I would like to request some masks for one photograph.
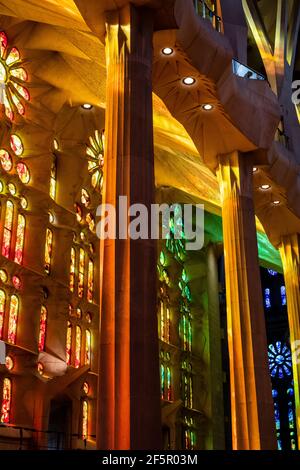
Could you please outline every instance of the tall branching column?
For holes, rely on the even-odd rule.
[[[230,360],[231,408],[232,420],[233,449],[276,449],[273,401],[271,393],[271,382],[268,368],[266,335],[258,257],[255,218],[252,190],[252,170],[251,157],[235,152],[231,154],[220,156],[218,173],[221,191],[226,284],[228,343]]]
[[[282,237],[282,242],[280,248],[280,252],[283,265],[284,274],[286,289],[288,315],[290,334],[290,339],[292,351],[293,378],[294,382],[294,389],[296,416],[296,420],[298,440],[298,448],[300,448],[300,364],[300,236],[296,234],[289,236]]]
[[[104,449],[155,449],[161,446],[161,423],[159,381],[158,340],[156,306],[156,241],[146,240],[128,240],[123,232],[124,239],[105,240],[103,250],[103,273],[100,339],[100,355],[98,401],[98,447]],[[106,30],[107,98],[105,134],[105,185],[104,194],[105,202],[119,209],[119,196],[128,196],[128,206],[137,203],[144,204],[150,213],[150,207],[154,199],[154,165],[153,142],[152,101],[152,40],[153,28],[151,11],[130,5],[107,14]],[[124,230],[117,222],[117,230]]]

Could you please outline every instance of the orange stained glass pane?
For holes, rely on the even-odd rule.
[[[28,101],[30,100],[30,96],[29,91],[25,87],[14,82],[12,82],[13,85],[21,97]]]
[[[12,69],[10,73],[11,73],[12,76],[17,78],[21,80],[22,81],[27,81],[28,79],[28,75],[25,69],[21,67],[20,68]]]
[[[76,329],[76,335],[75,354],[75,367],[78,368],[80,367],[81,363],[81,335],[82,337],[81,330],[81,329],[77,324]]]
[[[88,269],[88,283],[87,299],[90,304],[93,300],[94,279],[94,264],[92,260],[89,260]]]
[[[83,249],[81,248],[80,247],[79,260],[79,267],[78,286],[78,295],[81,299],[83,297],[84,289],[84,281],[85,261],[85,253]]]
[[[85,365],[90,365],[91,363],[91,334],[90,330],[86,330],[85,347]]]
[[[71,356],[72,334],[72,326],[70,322],[68,320],[67,327],[66,346],[66,364],[69,365],[71,364]]]
[[[10,144],[11,148],[15,154],[15,155],[20,156],[22,155],[24,151],[24,147],[22,141],[20,137],[14,134],[10,136]]]
[[[39,338],[38,349],[40,352],[44,350],[45,348],[46,333],[47,323],[47,310],[45,306],[42,306],[41,309],[40,319]]]
[[[2,339],[3,333],[3,328],[5,312],[6,299],[6,295],[4,291],[1,288],[0,293],[0,339]]]
[[[27,166],[23,163],[18,163],[17,166],[17,172],[20,179],[22,183],[27,184],[29,183],[30,179],[30,174]]]
[[[25,217],[21,214],[18,215],[17,228],[17,235],[15,249],[15,256],[14,261],[19,264],[22,264],[23,258],[23,254],[25,235]]]
[[[3,423],[9,423],[10,421],[11,402],[12,390],[11,380],[8,378],[4,378],[3,385],[2,399],[1,414],[0,422]]]
[[[52,165],[51,170],[50,184],[50,188],[49,192],[50,196],[53,200],[55,200],[56,192],[56,166],[55,161]]]
[[[8,152],[6,150],[2,149],[0,149],[0,157],[1,165],[4,170],[8,172],[11,171],[13,163],[12,164],[12,159]]]
[[[5,218],[3,235],[2,248],[2,255],[6,257],[7,258],[9,258],[10,254],[11,242],[12,233],[13,215],[14,207],[12,202],[11,201],[7,201],[6,206]]]
[[[16,295],[12,295],[11,297],[10,304],[9,314],[8,335],[8,342],[15,345],[16,341],[17,324],[18,320],[19,302],[19,301],[18,297]]]
[[[88,438],[88,404],[86,400],[84,400],[82,404],[82,437],[84,440]]]
[[[6,34],[2,31],[0,33],[0,51],[1,57],[3,60],[4,56],[7,46],[8,42]]]
[[[11,65],[18,61],[20,59],[20,55],[19,50],[15,47],[13,47],[10,52],[6,60],[6,65]]]
[[[73,292],[74,292],[75,286],[75,273],[76,257],[76,253],[75,248],[72,247],[71,249],[71,253],[70,270],[70,291]]]
[[[50,274],[51,266],[52,251],[53,239],[53,234],[51,230],[47,228],[46,233],[45,253],[45,270],[47,274]]]

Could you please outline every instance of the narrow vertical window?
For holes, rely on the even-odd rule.
[[[91,363],[91,334],[90,330],[86,330],[85,341],[85,365],[90,365]]]
[[[1,289],[0,292],[0,339],[2,339],[3,333],[3,328],[5,312],[6,296],[5,292]]]
[[[79,260],[79,266],[78,285],[78,297],[82,298],[83,297],[84,287],[84,277],[85,253],[83,249],[81,248],[80,247]]]
[[[281,302],[282,306],[286,306],[287,305],[286,290],[285,286],[281,286],[280,290],[281,294]]]
[[[3,423],[9,423],[10,421],[11,401],[12,390],[11,381],[9,378],[4,378],[3,385],[2,400],[1,413],[1,417],[0,422]]]
[[[160,302],[160,336],[162,341],[164,341],[165,324],[164,313],[164,303],[162,299]]]
[[[57,174],[56,161],[54,161],[51,168],[50,187],[50,189],[49,194],[52,199],[55,200],[56,194],[56,180]]]
[[[170,401],[172,397],[171,379],[171,372],[170,367],[167,367],[167,399]]]
[[[8,342],[15,345],[16,341],[17,324],[18,320],[19,302],[19,301],[18,297],[16,295],[12,295],[11,297],[10,304],[9,314],[8,335]]]
[[[43,351],[45,347],[46,334],[47,322],[47,310],[45,306],[42,306],[41,309],[40,319],[39,334],[38,350],[41,351]]]
[[[163,364],[162,363],[160,369],[161,375],[161,398],[164,399],[165,391],[165,368]]]
[[[271,293],[269,288],[266,288],[265,291],[264,299],[265,301],[265,306],[267,309],[271,308]]]
[[[18,215],[17,226],[17,233],[15,251],[15,256],[14,261],[19,264],[22,264],[23,258],[24,241],[25,237],[25,217],[21,214]]]
[[[53,238],[53,234],[51,230],[47,228],[46,234],[45,253],[45,272],[48,274],[50,274],[51,266],[52,250]]]
[[[92,260],[90,258],[88,266],[88,285],[87,299],[90,304],[93,300],[94,281],[94,264]]]
[[[82,436],[83,440],[86,440],[88,437],[88,404],[87,400],[84,400],[82,403]]]
[[[76,329],[76,337],[75,356],[75,367],[78,368],[80,367],[81,363],[81,335],[82,337],[81,330],[81,329],[77,324]]]
[[[6,257],[7,258],[9,258],[11,249],[12,228],[13,222],[13,217],[14,207],[12,202],[7,200],[6,207],[3,236],[2,249],[2,255]]]
[[[75,286],[75,275],[76,257],[76,252],[74,247],[72,247],[71,250],[70,270],[70,291],[73,292],[74,292]]]
[[[70,322],[68,320],[67,324],[67,328],[66,343],[66,364],[69,365],[71,364],[71,360],[72,336],[72,326]]]

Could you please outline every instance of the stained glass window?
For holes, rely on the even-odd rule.
[[[184,361],[182,364],[182,387],[183,397],[184,406],[188,408],[193,408],[193,386],[192,369],[192,365],[188,364]]]
[[[83,297],[84,289],[84,281],[85,261],[85,253],[83,248],[80,248],[79,257],[79,265],[78,284],[78,297],[81,298]]]
[[[79,204],[75,204],[76,218],[79,223],[82,222],[83,215],[82,214],[82,210]]]
[[[88,437],[88,404],[87,400],[83,400],[82,405],[82,436],[83,440],[87,439]]]
[[[94,264],[92,260],[90,258],[88,266],[88,282],[87,299],[90,304],[93,300],[94,280]]]
[[[50,196],[53,200],[55,200],[56,194],[56,183],[57,171],[56,162],[54,161],[51,168],[50,184],[50,188],[49,192]]]
[[[15,196],[16,194],[16,186],[12,183],[8,183],[7,187],[8,189],[8,190],[12,196]]]
[[[87,148],[86,152],[88,159],[88,170],[91,176],[91,184],[97,191],[102,192],[103,186],[103,177],[104,155],[104,133],[100,133],[97,129],[94,135],[89,138],[89,144]]]
[[[3,237],[2,248],[2,255],[6,257],[8,259],[10,255],[11,243],[12,232],[13,218],[14,207],[12,202],[11,201],[7,201],[6,206],[5,218],[4,227]]]
[[[40,317],[39,336],[38,349],[40,352],[44,350],[45,346],[46,335],[47,321],[47,310],[45,306],[42,306],[41,309]]]
[[[90,203],[90,197],[88,191],[86,189],[82,189],[81,192],[81,200],[82,204],[86,207],[88,207]]]
[[[167,233],[166,245],[167,249],[171,252],[178,261],[181,262],[184,260],[186,254],[185,243],[185,235],[183,225],[182,214],[182,210],[180,204],[176,204],[174,207],[174,213],[167,219],[163,221],[163,226]]]
[[[27,71],[21,66],[20,57],[20,53],[16,47],[8,48],[8,42],[7,37],[4,32],[0,32],[0,85],[2,85],[3,102],[5,109],[5,113],[9,120],[14,120],[14,111],[23,116],[25,112],[25,108],[22,103],[22,99],[29,101],[30,97],[28,90],[25,88],[24,84],[28,79]]]
[[[15,274],[12,278],[12,282],[14,287],[16,288],[14,289],[20,290],[22,285],[21,279],[17,276]]]
[[[5,313],[6,298],[6,294],[5,293],[1,288],[0,293],[0,339],[2,339],[3,333],[3,329]]]
[[[164,399],[165,395],[165,367],[162,363],[160,367],[161,384],[161,398]]]
[[[80,367],[81,363],[81,336],[82,336],[81,332],[81,328],[77,325],[76,326],[76,335],[75,354],[75,366],[76,368]]]
[[[13,164],[13,163],[12,159],[10,155],[6,150],[2,149],[0,149],[0,157],[1,165],[4,171],[8,172],[11,171]]]
[[[6,283],[8,279],[7,272],[5,270],[1,269],[0,270],[0,280],[2,283]]]
[[[172,397],[172,393],[171,380],[171,371],[170,367],[167,367],[167,400],[169,400],[170,401]]]
[[[71,364],[71,359],[72,341],[72,326],[70,322],[68,320],[67,324],[67,328],[66,343],[66,364],[69,365]]]
[[[19,264],[22,264],[23,258],[23,254],[25,235],[25,217],[21,214],[18,215],[17,224],[17,232],[15,250],[15,256],[14,261]]]
[[[272,377],[276,377],[281,379],[285,377],[290,377],[292,373],[292,363],[291,352],[287,345],[281,342],[282,341],[278,341],[274,344],[270,344],[268,348],[269,369]]]
[[[265,290],[265,294],[264,298],[265,302],[265,306],[267,309],[271,308],[271,293],[269,288],[266,288]]]
[[[45,272],[48,274],[50,274],[51,266],[52,250],[53,238],[53,232],[48,228],[47,227],[46,233],[45,252]]]
[[[85,345],[85,365],[90,365],[91,363],[91,334],[90,330],[86,330]]]
[[[12,394],[12,387],[11,380],[8,378],[4,378],[3,385],[2,400],[1,413],[1,417],[0,422],[3,423],[10,423],[11,400]]]
[[[30,180],[30,174],[28,168],[23,162],[17,164],[17,172],[20,179],[23,184],[28,184]]]
[[[74,247],[72,247],[71,249],[71,253],[70,270],[70,291],[73,292],[74,292],[75,284],[75,274],[76,256],[76,252]]]
[[[23,153],[24,151],[24,147],[22,141],[20,137],[14,134],[12,134],[10,138],[10,142],[11,148],[16,156],[20,157]]]
[[[13,370],[14,366],[14,361],[11,356],[6,356],[5,363],[6,368],[10,371]]]
[[[285,286],[281,286],[280,290],[281,294],[281,302],[282,306],[286,306],[287,305],[286,290]]]
[[[187,450],[194,450],[196,445],[196,434],[194,430],[194,419],[186,416],[184,419],[184,448]]]
[[[18,297],[16,295],[12,295],[10,301],[9,315],[8,332],[8,342],[15,345],[16,341],[17,324],[18,320],[19,302],[19,301]]]

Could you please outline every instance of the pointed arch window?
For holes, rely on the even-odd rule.
[[[92,303],[93,301],[94,282],[94,264],[92,260],[90,258],[88,266],[88,285],[87,298],[88,302]]]
[[[184,406],[188,408],[193,408],[193,384],[192,369],[192,365],[185,362],[183,362],[182,365],[182,391]]]
[[[86,330],[85,341],[85,365],[90,365],[91,363],[91,334],[90,330]]]
[[[2,254],[4,257],[9,258],[11,249],[11,245],[12,231],[13,224],[14,206],[13,204],[9,199],[6,204],[5,218],[4,225],[3,237],[2,246]]]
[[[71,322],[68,321],[67,323],[67,327],[66,344],[66,364],[69,365],[71,364],[72,343],[72,327]]]
[[[53,244],[53,232],[48,228],[47,227],[46,233],[45,252],[45,272],[48,274],[50,274],[51,266],[52,252]]]
[[[80,367],[81,363],[81,344],[82,334],[80,326],[76,325],[76,336],[75,341],[76,339],[75,348],[75,367],[78,368]]]
[[[49,194],[52,199],[55,200],[56,196],[56,184],[57,172],[57,168],[56,159],[55,159],[52,164],[51,168],[50,185]]]
[[[0,293],[0,339],[2,339],[3,333],[3,329],[5,313],[6,298],[6,294],[5,293],[1,288]]]
[[[23,258],[24,243],[25,237],[25,217],[21,214],[18,215],[17,226],[17,234],[16,238],[15,255],[14,261],[19,264],[22,264]]]
[[[2,397],[1,414],[0,422],[3,423],[10,423],[11,402],[12,392],[12,384],[10,379],[8,378],[4,378],[3,385]]]
[[[79,265],[78,284],[78,297],[81,298],[83,297],[84,289],[84,281],[85,261],[85,253],[83,248],[80,248],[79,257]]]
[[[88,437],[88,404],[87,400],[83,400],[82,405],[82,436],[83,440],[86,440]]]
[[[17,296],[16,295],[12,295],[10,301],[9,315],[8,332],[8,342],[15,345],[16,341],[17,325],[18,321],[19,305],[19,300]]]
[[[76,257],[76,251],[74,247],[72,247],[71,250],[70,269],[70,291],[73,292],[74,292],[75,286],[75,275]]]
[[[46,334],[47,324],[47,310],[45,306],[42,306],[41,309],[40,319],[39,334],[38,350],[41,352],[42,351],[44,351],[45,347]]]

